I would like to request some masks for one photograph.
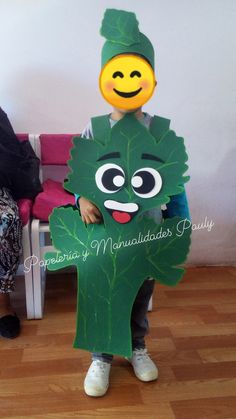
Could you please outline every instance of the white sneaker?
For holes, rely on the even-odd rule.
[[[111,365],[110,363],[105,362],[98,360],[94,360],[96,361],[93,361],[89,368],[86,376],[84,382],[84,389],[86,394],[90,396],[96,397],[103,396],[107,391],[109,384],[109,377]]]
[[[136,349],[133,351],[132,358],[128,360],[130,361],[133,367],[135,375],[136,375],[139,380],[147,382],[155,380],[158,378],[158,370],[156,366],[149,356],[146,348],[142,349]]]

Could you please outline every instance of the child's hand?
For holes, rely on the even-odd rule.
[[[102,215],[96,206],[91,202],[85,198],[84,197],[80,197],[79,200],[80,211],[82,219],[82,221],[86,223],[86,224],[95,223],[101,223],[102,221]]]

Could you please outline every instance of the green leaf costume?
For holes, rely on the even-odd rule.
[[[101,35],[105,37],[106,41],[103,46],[101,56],[102,67],[110,60],[114,57],[121,54],[137,54],[145,57],[154,70],[155,63],[153,46],[149,39],[142,33],[139,30],[138,22],[134,13],[121,10],[111,9],[107,9],[105,12],[100,31]]]
[[[56,208],[50,218],[50,227],[53,244],[59,253],[46,253],[46,262],[50,271],[72,265],[77,267],[78,281],[77,329],[74,346],[91,351],[131,356],[131,339],[130,320],[133,303],[140,287],[147,277],[152,277],[164,284],[172,286],[176,285],[184,273],[184,269],[178,266],[185,261],[190,246],[190,230],[180,233],[181,218],[177,217],[167,220],[158,225],[144,214],[147,210],[168,202],[170,196],[182,192],[184,183],[189,179],[183,175],[187,168],[187,159],[183,139],[176,136],[174,132],[169,130],[169,124],[162,118],[154,117],[150,131],[143,127],[133,114],[128,114],[110,130],[108,117],[94,119],[94,141],[75,137],[69,165],[71,170],[65,187],[71,192],[80,194],[94,203],[103,214],[104,224],[95,224],[85,225],[82,221],[78,210],[71,206]]]
[[[135,43],[139,42],[139,35],[138,22],[134,13],[120,10],[117,17],[117,10],[111,9],[107,9],[104,16],[101,29],[101,35],[110,41],[129,46]]]

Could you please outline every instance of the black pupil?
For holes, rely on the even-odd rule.
[[[111,168],[111,169],[106,170],[103,175],[101,181],[102,179],[102,183],[107,190],[112,191],[116,191],[121,188],[120,187],[115,185],[113,181],[116,176],[122,176],[123,178],[123,173],[119,170],[115,168]]]
[[[142,181],[142,185],[139,187],[133,187],[133,189],[137,192],[141,194],[146,194],[153,190],[153,189],[155,186],[155,180],[154,176],[150,173],[146,171],[139,171],[135,176],[141,177],[143,182]]]

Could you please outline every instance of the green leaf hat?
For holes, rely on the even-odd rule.
[[[141,55],[149,62],[154,70],[154,50],[151,42],[146,36],[139,31],[138,22],[134,13],[122,10],[110,9],[106,9],[100,31],[101,35],[107,39],[102,49],[101,62],[102,67],[110,60],[114,57],[121,54],[129,54],[129,53]]]

